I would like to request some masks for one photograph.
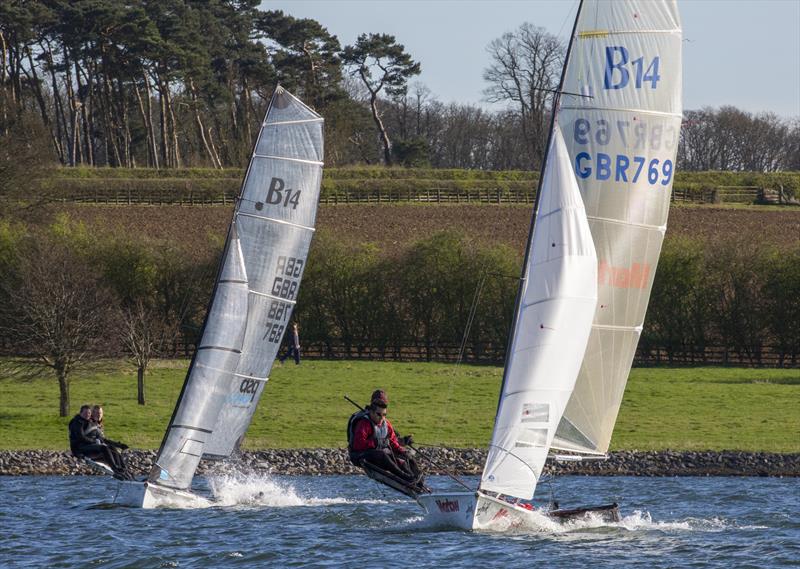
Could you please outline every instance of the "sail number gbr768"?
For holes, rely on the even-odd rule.
[[[295,300],[304,265],[304,259],[287,256],[279,256],[277,260],[275,274],[270,295],[277,298],[270,301],[265,329],[264,340],[274,343],[280,343],[291,311],[291,304],[277,299]]]

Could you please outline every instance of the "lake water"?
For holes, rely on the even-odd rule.
[[[214,568],[219,567],[585,567],[797,567],[800,549],[800,479],[715,478],[561,477],[555,485],[562,507],[618,500],[624,519],[617,524],[584,523],[562,528],[528,527],[509,533],[450,531],[426,525],[417,504],[379,486],[363,476],[247,476],[200,479],[198,486],[213,494],[225,505],[203,510],[145,510],[103,507],[113,498],[116,482],[106,477],[0,477],[0,567]],[[447,477],[431,477],[432,487],[456,489]],[[477,477],[465,477],[466,482],[476,486]]]

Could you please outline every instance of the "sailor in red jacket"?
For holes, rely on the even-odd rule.
[[[402,445],[391,424],[386,418],[388,406],[388,398],[384,390],[377,390],[372,394],[371,403],[364,410],[352,416],[348,428],[349,449],[351,461],[355,464],[360,465],[365,461],[410,482],[418,477],[408,451],[404,445],[411,444],[412,440],[411,436],[403,437]]]

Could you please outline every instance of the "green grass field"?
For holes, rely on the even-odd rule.
[[[418,443],[468,447],[484,447],[490,436],[501,376],[500,367],[360,361],[305,361],[300,365],[276,365],[248,434],[246,449],[344,447],[346,422],[354,407],[342,398],[344,393],[363,404],[375,388],[387,389],[390,399],[389,417],[402,433],[413,433]],[[800,370],[717,368],[641,368],[632,370],[612,443],[612,450],[737,450],[800,453]],[[136,370],[119,362],[109,364],[106,372],[76,373],[71,384],[71,403],[74,413],[83,402],[100,403],[106,408],[108,436],[138,448],[158,448],[185,375],[188,360],[156,361],[147,379],[147,406],[136,405]],[[58,418],[58,389],[54,378],[25,381],[2,378],[0,382],[0,449],[67,449],[66,425],[70,418]]]

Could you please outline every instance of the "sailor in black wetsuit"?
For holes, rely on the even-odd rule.
[[[94,405],[91,409],[90,423],[85,434],[97,444],[107,447],[109,457],[112,459],[112,469],[124,478],[132,478],[129,474],[121,451],[129,448],[125,444],[106,438],[104,430],[104,412],[102,407],[98,405]]]
[[[125,479],[131,479],[124,469],[120,471],[112,451],[108,445],[100,443],[92,433],[91,414],[91,406],[83,405],[78,413],[70,422],[68,428],[69,432],[70,446],[73,455],[79,458],[86,458],[102,462],[113,469],[115,477]]]

